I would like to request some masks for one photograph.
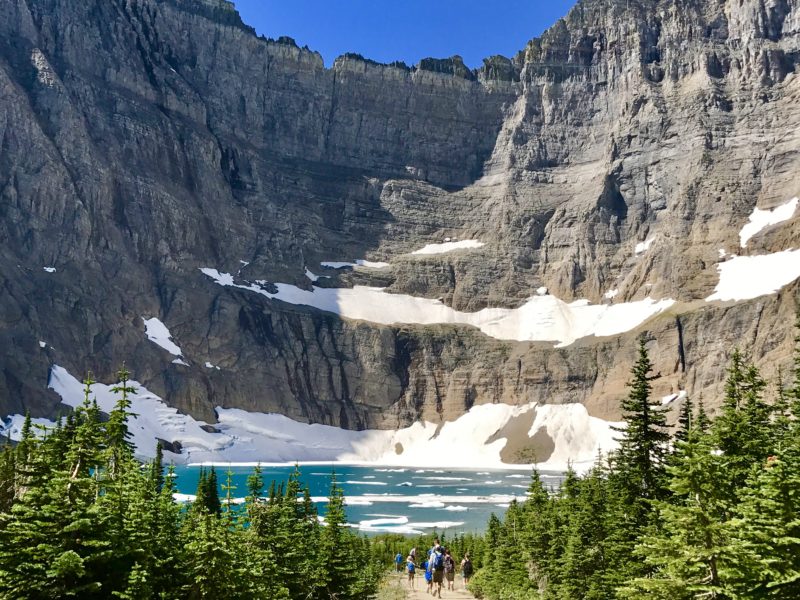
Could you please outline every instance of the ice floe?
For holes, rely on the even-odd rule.
[[[155,317],[148,319],[142,317],[145,327],[145,332],[148,339],[175,356],[182,357],[182,351],[171,339],[171,334],[165,324]]]
[[[795,197],[783,204],[772,209],[764,210],[755,208],[749,217],[748,223],[743,226],[739,233],[740,241],[740,246],[743,248],[747,246],[748,241],[768,227],[788,220],[792,218],[797,210],[799,199]]]

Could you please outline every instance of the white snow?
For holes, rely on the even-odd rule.
[[[319,276],[310,271],[306,266],[305,271],[305,275],[309,280],[313,282],[317,282],[321,277],[328,278],[328,276]]]
[[[487,335],[498,339],[524,341],[549,341],[565,347],[580,338],[588,336],[610,336],[630,330],[670,307],[675,302],[670,299],[655,301],[649,298],[638,301],[613,305],[591,305],[584,299],[568,304],[551,295],[533,296],[522,306],[516,309],[488,308],[472,313],[457,311],[438,300],[388,293],[382,288],[359,286],[351,288],[314,288],[310,292],[289,284],[277,283],[274,294],[253,283],[236,284],[232,275],[203,267],[202,272],[220,285],[240,288],[289,303],[308,306],[338,314],[343,317],[385,324],[459,324],[475,326]]]
[[[748,241],[767,227],[786,221],[792,218],[797,210],[799,199],[795,197],[783,204],[770,210],[762,210],[755,207],[749,218],[748,223],[743,226],[739,235],[741,248],[746,247]]]
[[[367,268],[380,269],[391,266],[386,262],[377,262],[360,259],[355,260],[355,265]]]
[[[661,402],[662,406],[668,405],[677,400],[682,400],[687,396],[687,392],[683,390],[678,391],[680,392],[667,395],[661,398]]]
[[[337,269],[346,268],[351,268],[359,266],[366,268],[380,269],[391,266],[390,264],[385,262],[377,262],[361,259],[357,259],[352,262],[343,262],[331,261],[321,262],[320,265],[327,268]]]
[[[132,434],[132,441],[140,456],[151,457],[155,455],[156,437],[169,442],[179,441],[188,449],[195,451],[199,449],[209,453],[218,452],[232,445],[234,440],[230,436],[210,433],[200,428],[203,424],[167,405],[157,396],[135,381],[131,381],[130,385],[138,389],[131,397],[131,411],[137,415],[129,420],[129,428]],[[54,364],[51,370],[48,386],[60,395],[63,403],[75,407],[83,402],[83,385],[64,368]],[[109,412],[113,409],[118,397],[109,390],[114,386],[97,383],[91,388],[102,412]],[[170,459],[177,463],[181,463],[186,456],[164,452]]]
[[[172,361],[171,360],[172,364],[176,364],[185,366],[189,366],[189,364],[181,358],[177,358]]]
[[[25,415],[16,414],[8,416],[5,420],[0,420],[0,445],[10,435],[11,440],[18,441],[21,439],[21,434],[25,419]],[[32,430],[35,435],[40,435],[43,428],[50,428],[55,427],[56,423],[46,418],[32,418],[31,422],[33,426]]]
[[[538,406],[534,403],[518,406],[491,404],[476,406],[456,420],[443,423],[417,422],[404,429],[351,431],[325,425],[299,423],[284,416],[217,407],[219,433],[204,431],[200,422],[179,413],[138,383],[132,380],[131,385],[139,389],[131,397],[133,417],[129,423],[137,453],[142,456],[154,456],[156,438],[181,443],[184,452],[179,455],[169,453],[169,459],[177,463],[215,463],[229,465],[320,463],[338,462],[401,467],[431,467],[431,456],[436,456],[441,468],[527,468],[503,463],[499,455],[506,444],[504,437],[488,443],[498,430],[532,410],[536,412],[530,435],[544,427],[556,443],[553,457],[538,466],[544,469],[561,470],[569,460],[576,466],[592,464],[599,451],[607,451],[614,447],[612,424],[589,416],[584,406],[576,404]],[[83,385],[62,367],[53,366],[48,386],[57,392],[65,404],[77,407],[83,400]],[[97,383],[92,390],[102,411],[110,412],[118,397],[109,390],[112,386]],[[448,500],[439,497],[421,496],[414,499],[415,503],[430,501],[466,504],[470,501],[461,495]],[[397,455],[398,443],[404,451]]]
[[[718,251],[719,253],[719,257],[721,260],[725,258],[727,254],[726,250],[724,248],[720,248]]]
[[[647,251],[655,240],[655,238],[649,238],[644,241],[636,244],[634,251],[635,255],[641,254]]]
[[[570,462],[576,470],[590,468],[599,454],[605,454],[617,448],[618,444],[616,438],[620,435],[610,427],[622,425],[618,423],[611,423],[589,415],[585,405],[575,403],[560,405],[543,405],[535,407],[535,417],[528,436],[533,436],[539,429],[544,429],[555,444],[554,451],[545,463],[548,469],[565,470]]]
[[[475,249],[483,247],[485,243],[475,240],[450,241],[448,237],[444,243],[436,243],[428,244],[422,248],[411,252],[412,255],[429,255],[440,254],[463,249]]]
[[[208,361],[206,361],[204,365],[206,367],[204,368],[220,370],[220,367],[217,366]]]
[[[538,288],[537,287],[536,294],[540,296],[546,296],[548,292],[548,288],[543,286],[542,286]]]
[[[45,348],[47,345],[45,341],[39,341],[38,343],[40,348]]]
[[[56,272],[56,268],[54,267],[43,267],[43,270],[48,273],[54,273]]]
[[[604,294],[604,298],[608,299],[612,299],[618,295],[619,291],[617,288],[608,291]]]
[[[800,250],[790,250],[770,254],[754,256],[738,256],[716,266],[721,276],[713,294],[706,298],[707,301],[747,300],[761,296],[774,293],[800,277]]]
[[[148,339],[175,356],[182,357],[182,350],[171,340],[171,334],[165,324],[155,317],[148,319],[142,318],[146,328],[145,332]]]

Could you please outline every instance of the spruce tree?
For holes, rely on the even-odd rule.
[[[351,535],[346,526],[347,522],[344,504],[343,489],[337,485],[335,472],[332,472],[330,492],[325,517],[325,525],[322,529],[320,536],[319,564],[322,568],[323,583],[322,587],[327,596],[344,599],[355,598],[353,588],[357,582],[358,556],[352,554],[353,545]]]
[[[660,524],[659,528],[651,528],[639,543],[630,560],[641,560],[650,567],[647,576],[640,576],[629,581],[621,590],[620,597],[632,599],[649,598],[656,600],[688,600],[696,598],[728,599],[728,587],[722,576],[724,555],[729,544],[724,524],[719,517],[726,498],[721,494],[720,482],[724,466],[719,456],[712,453],[712,439],[695,428],[690,430],[688,442],[679,442],[676,454],[669,469],[671,501],[656,501]]]
[[[678,421],[678,425],[674,437],[675,441],[687,441],[692,424],[694,408],[691,400],[687,395],[680,410]]]
[[[725,388],[725,395],[721,413],[714,421],[712,430],[716,446],[715,451],[721,455],[725,477],[720,483],[728,504],[727,517],[738,503],[737,495],[744,486],[753,464],[761,463],[772,451],[776,441],[771,432],[771,410],[762,397],[765,384],[754,365],[746,365],[741,355],[737,349],[732,356]]]
[[[737,508],[738,517],[732,520],[728,526],[729,534],[734,541],[731,545],[731,554],[735,555],[736,561],[730,570],[735,581],[738,595],[743,598],[767,598],[785,600],[800,598],[800,441],[795,439],[753,471],[741,495],[741,502]]]
[[[163,447],[161,441],[158,441],[156,447],[156,452],[155,457],[150,466],[151,478],[157,492],[160,492],[164,485]]]
[[[616,458],[616,468],[622,473],[627,493],[632,504],[641,504],[640,500],[649,500],[661,498],[664,492],[665,460],[669,438],[665,414],[659,403],[651,398],[652,364],[647,353],[644,338],[640,338],[637,361],[632,369],[632,378],[629,384],[630,391],[628,397],[621,404],[625,426],[617,430],[621,432],[620,448]]]

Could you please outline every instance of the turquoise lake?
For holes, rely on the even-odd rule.
[[[353,526],[366,533],[392,532],[410,534],[429,532],[434,529],[452,534],[466,532],[483,532],[491,512],[501,517],[512,499],[524,499],[531,475],[530,470],[492,470],[432,469],[313,464],[300,466],[302,484],[308,485],[321,516],[325,514],[325,501],[330,488],[331,472],[335,467],[337,481],[345,493],[348,520]],[[218,465],[216,469],[220,486],[225,482],[227,470],[231,470],[235,498],[246,496],[246,479],[252,472],[252,467]],[[178,466],[175,471],[177,493],[191,495],[195,493],[200,471],[200,466]],[[266,492],[272,480],[284,483],[294,468],[289,466],[262,466]],[[558,486],[563,477],[560,472],[540,472],[545,485]]]

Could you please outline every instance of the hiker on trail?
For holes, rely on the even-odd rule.
[[[398,573],[402,573],[403,567],[403,559],[402,555],[399,551],[395,558],[396,570]]]
[[[455,562],[451,554],[449,549],[446,549],[444,555],[444,573],[447,584],[447,590],[452,592],[455,588],[454,586],[455,568]]]
[[[430,565],[428,560],[423,562],[422,567],[424,568],[425,578],[427,585],[426,589],[426,593],[432,593],[433,588],[432,575],[430,568],[429,569]]]
[[[415,574],[416,566],[413,558],[410,554],[406,560],[406,567],[408,574],[408,583],[411,589],[414,589]]]
[[[467,586],[471,577],[473,573],[473,566],[471,561],[469,557],[469,553],[465,553],[463,560],[461,562],[461,571],[465,586]]]
[[[441,598],[442,585],[444,580],[444,549],[438,544],[438,540],[436,540],[437,543],[434,547],[429,558],[429,568],[432,574],[432,582],[434,589],[432,589],[431,593]]]
[[[409,555],[415,562],[416,558],[416,547],[415,547],[411,549]]]

